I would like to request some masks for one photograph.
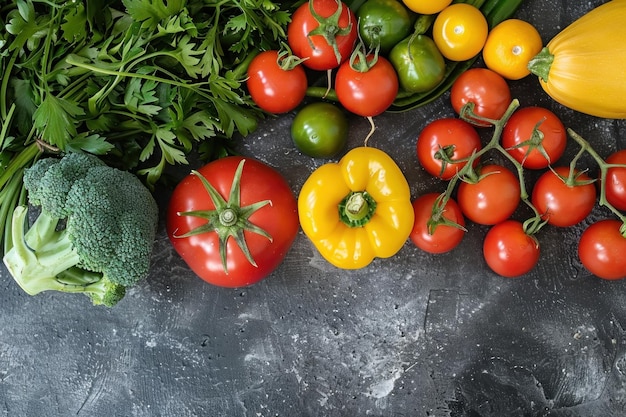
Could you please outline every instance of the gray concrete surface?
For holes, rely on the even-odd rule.
[[[309,417],[445,417],[512,417],[516,416],[601,417],[626,416],[626,281],[607,282],[586,274],[576,257],[575,244],[587,222],[567,230],[547,228],[540,234],[543,255],[535,271],[513,281],[493,275],[483,263],[480,246],[487,228],[471,224],[464,242],[452,253],[434,256],[419,251],[409,243],[392,259],[378,260],[364,270],[340,271],[324,261],[301,232],[282,266],[266,280],[247,289],[226,289],[209,286],[193,275],[171,247],[161,224],[150,277],[113,309],[91,307],[87,298],[49,292],[30,298],[9,277],[3,265],[0,269],[0,416],[7,417]],[[369,142],[393,156],[408,177],[414,197],[428,191],[442,191],[442,183],[429,177],[417,164],[414,149],[417,133],[431,119],[453,114],[446,95],[432,105],[406,113],[382,115],[376,119],[378,130]],[[241,141],[240,151],[273,165],[287,177],[296,194],[311,171],[324,162],[299,155],[288,137],[291,114],[263,123],[258,132]],[[555,111],[566,123],[592,142],[601,155],[626,146],[626,125],[623,121],[603,120],[578,114],[553,102],[542,91],[534,77],[511,83],[513,94],[525,105],[542,105]],[[526,0],[516,16],[537,25],[546,42],[566,25],[602,1]],[[350,146],[359,146],[369,127],[367,121],[356,117],[351,120]],[[607,212],[596,209],[590,219],[605,217]],[[168,192],[161,192],[158,199],[165,205]],[[576,149],[573,145],[567,151],[570,157]]]

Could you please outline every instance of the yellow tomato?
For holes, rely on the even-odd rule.
[[[444,9],[451,4],[452,0],[403,0],[406,7],[415,12],[420,14],[429,15],[438,13]]]
[[[455,3],[442,10],[437,16],[433,25],[433,38],[441,53],[450,60],[455,61],[462,61],[470,59],[479,54],[484,45],[488,35],[488,24],[486,18],[478,8],[469,4],[463,3]]]
[[[486,66],[506,78],[512,80],[517,80],[529,75],[528,65],[529,61],[541,51],[543,45],[541,37],[536,28],[531,24],[525,21],[518,19],[507,19],[496,26],[490,31],[483,49],[483,58]]]

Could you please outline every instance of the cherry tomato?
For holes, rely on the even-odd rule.
[[[486,225],[492,225],[508,219],[515,211],[519,204],[521,191],[518,177],[506,167],[492,164],[483,166],[479,170],[479,180],[475,183],[463,181],[459,184],[457,192],[457,201],[466,217],[476,223]]]
[[[418,161],[427,172],[436,177],[446,180],[451,179],[462,167],[466,165],[468,161],[454,162],[446,162],[446,158],[452,161],[466,159],[482,147],[480,136],[474,127],[469,123],[457,118],[442,118],[430,122],[420,133],[417,140],[416,150]],[[476,158],[474,165],[479,162]]]
[[[367,69],[361,70],[356,69],[360,64],[358,57],[352,64],[350,60],[344,62],[337,71],[335,79],[335,92],[340,103],[349,111],[360,116],[371,117],[381,114],[388,109],[395,99],[399,88],[398,77],[391,63],[385,58],[379,55],[376,62],[371,65],[374,55],[369,55],[367,59],[371,66]]]
[[[434,207],[441,195],[437,193],[430,193],[420,196],[412,202],[415,216],[414,225],[410,235],[411,241],[420,249],[429,253],[437,254],[448,252],[460,244],[465,234],[464,228],[465,222],[462,212],[455,200],[449,199],[441,210],[441,216],[445,218],[451,224],[437,224],[433,229],[430,224],[432,217]]]
[[[450,91],[450,100],[455,111],[460,114],[461,109],[467,102],[473,102],[475,106],[474,113],[479,116],[495,120],[499,119],[503,116],[511,102],[511,92],[507,82],[502,76],[491,70],[484,68],[473,68],[464,72],[455,80]],[[477,126],[488,126],[491,124],[484,122],[476,121]]]
[[[176,186],[170,199],[167,216],[167,232],[174,249],[197,275],[208,283],[225,287],[242,287],[251,285],[265,278],[281,264],[297,235],[299,228],[296,199],[288,183],[280,173],[271,167],[255,159],[238,156],[229,156],[210,162],[186,177]],[[220,197],[211,194],[209,190],[211,186]],[[250,260],[244,253],[246,246],[250,254]],[[243,237],[239,242],[237,236],[240,231]],[[211,185],[204,185],[202,177]]]
[[[303,64],[311,69],[323,71],[338,67],[342,62],[349,58],[358,36],[357,21],[355,15],[345,3],[335,0],[313,0],[307,1],[296,9],[287,28],[287,39],[289,46],[295,55],[301,58],[306,58]],[[330,31],[329,39],[315,31]]]
[[[405,7],[403,3],[397,0],[367,0],[360,6],[356,12],[357,21],[359,22],[359,33],[365,45],[372,49],[379,47],[380,54],[387,54],[393,47],[397,43],[410,34],[413,28],[414,15]]]
[[[569,177],[570,167],[561,166],[544,172],[534,184],[531,199],[532,203],[542,216],[551,225],[562,227],[572,226],[579,223],[587,217],[592,211],[596,201],[596,189],[589,176],[583,173],[577,173],[576,181],[584,182],[576,185],[567,184],[563,181]]]
[[[445,60],[437,48],[433,40],[426,35],[408,36],[396,44],[391,51],[389,55],[389,59],[397,72],[402,89],[409,92],[416,93],[430,91],[440,83],[445,76],[446,70]]]
[[[488,34],[488,24],[486,19],[482,12],[475,6],[465,3],[455,3],[442,10],[437,16],[433,24],[433,38],[438,48],[445,57],[453,61],[463,61],[468,60],[480,53],[486,41]]]
[[[541,169],[553,164],[560,158],[566,149],[567,141],[566,128],[558,117],[547,108],[532,106],[516,110],[505,125],[501,138],[501,144],[512,156],[526,168],[533,169]]]
[[[410,9],[415,12],[419,14],[428,15],[433,15],[440,12],[448,6],[449,6],[452,0],[403,0],[404,4]]]
[[[304,68],[298,65],[290,69],[282,69],[279,59],[279,52],[275,50],[263,51],[253,58],[248,68],[248,78],[246,82],[248,90],[253,101],[262,109],[271,113],[278,114],[290,111],[297,107],[305,97],[308,84],[307,77]]]
[[[537,29],[531,23],[518,19],[507,19],[495,26],[489,33],[483,49],[483,59],[487,68],[493,70],[509,80],[518,80],[530,74],[528,67],[529,61],[541,51],[543,44],[541,37]]]
[[[340,152],[345,146],[348,138],[349,127],[348,120],[342,109],[328,102],[315,102],[306,105],[300,109],[294,118],[291,127],[291,137],[297,149],[306,155],[318,158],[329,158],[334,156]]]
[[[529,272],[535,267],[538,262],[540,254],[540,247],[538,241],[534,237],[529,235],[524,231],[522,223],[516,220],[506,220],[493,226],[486,234],[483,244],[483,255],[486,262],[491,269],[500,276],[511,278],[518,277]]]
[[[605,188],[605,194],[607,201],[617,209],[622,211],[626,211],[626,168],[616,167],[608,168],[607,172]],[[613,164],[626,164],[626,149],[612,153],[605,161],[606,163]]]
[[[594,223],[584,230],[579,240],[578,249],[578,255],[581,262],[586,269],[593,274],[603,279],[612,280],[622,279],[626,277],[626,238],[619,232],[623,222],[615,219],[605,219]]]

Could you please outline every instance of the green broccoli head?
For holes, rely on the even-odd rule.
[[[131,286],[147,275],[158,218],[158,209],[153,197],[140,180],[131,173],[105,166],[91,168],[85,176],[75,181],[67,195],[66,210],[68,214],[66,228],[69,238],[81,259],[80,266],[92,271],[101,272],[113,282],[127,286]]]
[[[25,171],[23,177],[24,185],[28,192],[29,202],[35,206],[40,206],[43,210],[56,217],[61,218],[67,217],[67,212],[65,206],[68,195],[76,180],[84,177],[90,169],[105,165],[102,161],[95,156],[79,153],[71,153],[61,158],[46,158],[38,160],[33,166]]]
[[[5,254],[3,261],[16,282],[30,295],[49,290],[87,294],[95,304],[114,306],[124,295],[127,288],[148,275],[158,219],[158,207],[151,193],[135,175],[107,166],[94,156],[70,153],[60,159],[47,158],[40,160],[25,172],[24,181],[31,205],[40,207],[40,214],[26,233],[27,208],[19,205],[13,213],[12,238],[14,246]]]

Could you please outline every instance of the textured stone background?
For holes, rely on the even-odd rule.
[[[194,276],[171,248],[161,224],[150,278],[132,291],[115,309],[93,308],[85,297],[48,293],[33,297],[25,295],[0,266],[0,416],[15,417],[166,417],[375,416],[401,417],[624,416],[626,400],[626,282],[605,282],[587,274],[578,262],[574,248],[584,225],[567,230],[547,228],[540,235],[543,254],[538,267],[525,277],[513,280],[500,278],[488,270],[479,251],[486,228],[471,224],[463,244],[450,254],[433,256],[421,252],[408,243],[393,259],[379,260],[361,271],[342,271],[328,265],[301,232],[283,265],[267,280],[247,289],[223,289],[210,286]],[[443,190],[441,183],[428,177],[417,164],[414,149],[417,134],[429,120],[453,114],[447,95],[432,105],[410,112],[377,117],[378,130],[369,142],[392,155],[407,175],[413,195]],[[263,123],[259,131],[241,142],[241,153],[259,158],[284,173],[296,194],[307,176],[324,161],[313,160],[294,151],[288,134],[292,114]],[[510,84],[522,105],[540,105],[550,108],[605,155],[626,145],[626,123],[583,116],[557,105],[543,93],[534,77]],[[527,0],[516,15],[537,25],[546,42],[566,25],[602,1]],[[369,127],[365,119],[352,118],[349,146],[359,146]],[[607,212],[596,209],[591,218],[605,217]],[[158,199],[165,205],[168,192],[161,192]],[[577,150],[572,143],[568,156]]]

